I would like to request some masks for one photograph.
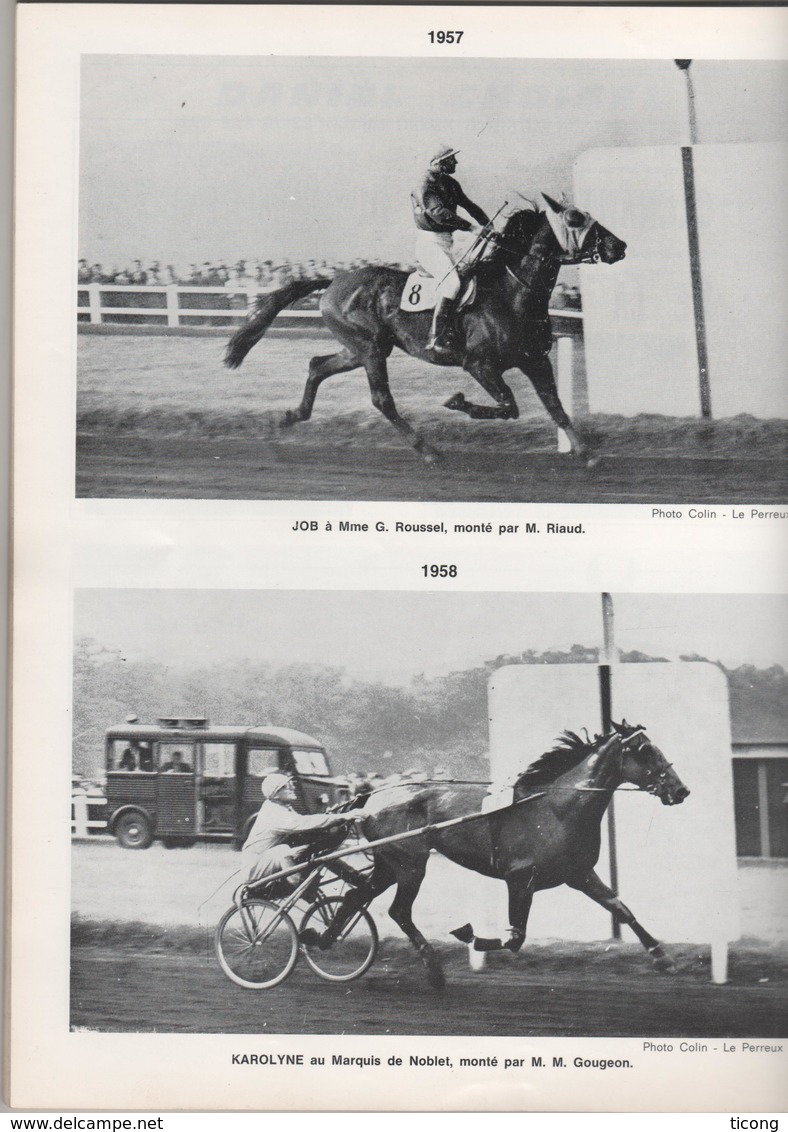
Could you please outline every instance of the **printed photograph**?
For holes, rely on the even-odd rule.
[[[76,494],[83,498],[307,499],[579,502],[780,502],[785,496],[788,331],[785,320],[788,171],[785,118],[786,63],[766,61],[84,55],[81,70],[77,300]]]
[[[130,590],[91,589],[76,591],[71,803],[71,1029],[115,1033],[641,1037],[682,1037],[713,1055],[723,1038],[764,1039],[786,1035],[788,988],[788,713],[788,601],[773,596]]]

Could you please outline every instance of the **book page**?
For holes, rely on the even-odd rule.
[[[778,1112],[785,1107],[786,878],[785,323],[785,15],[781,9],[79,5],[20,5],[18,22],[14,648],[7,1083],[14,1109],[223,1111]]]

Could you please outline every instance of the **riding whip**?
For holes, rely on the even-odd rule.
[[[489,240],[490,233],[485,234],[484,229],[482,229],[471,244],[448,272],[436,283],[436,287],[440,286],[450,274],[460,266],[474,250],[482,240]],[[484,227],[490,229],[494,222],[508,204],[507,200],[502,205]]]

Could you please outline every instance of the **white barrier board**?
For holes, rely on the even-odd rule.
[[[575,201],[628,244],[625,260],[613,265],[580,268],[590,412],[698,416],[700,411],[698,364],[681,147],[596,148],[583,154],[574,165]],[[712,414],[716,418],[748,413],[761,418],[788,416],[788,324],[783,313],[788,279],[788,147],[776,144],[729,144],[692,146],[700,260]]]
[[[650,795],[619,791],[615,796],[619,893],[648,931],[667,942],[725,943],[740,936],[728,694],[725,676],[714,664],[692,662],[613,665],[612,674],[613,719],[642,724],[691,792],[684,804],[669,808]],[[588,665],[512,665],[496,670],[489,683],[491,770],[494,779],[506,779],[549,749],[563,730],[587,728],[592,734],[602,730],[598,668]],[[564,887],[535,896],[528,935],[578,939],[598,939],[610,936],[610,916],[586,898]],[[603,824],[604,853],[598,872],[608,881],[606,820]]]

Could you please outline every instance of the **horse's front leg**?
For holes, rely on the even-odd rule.
[[[490,363],[474,362],[467,366],[468,371],[491,397],[496,402],[496,406],[482,406],[467,400],[462,393],[457,393],[444,403],[444,407],[463,412],[473,419],[518,419],[519,411],[512,390],[504,381],[500,370]]]
[[[507,940],[476,936],[471,925],[467,924],[451,933],[463,943],[472,944],[475,951],[487,952],[505,949],[515,953],[520,950],[525,940],[528,919],[533,897],[535,882],[535,870],[531,867],[507,874],[506,879],[508,894],[509,920],[510,926]]]
[[[651,956],[657,969],[662,972],[671,973],[675,971],[675,965],[660,943],[640,924],[631,911],[620,899],[598,876],[595,871],[591,870],[581,877],[565,882],[571,887],[585,894],[608,911],[620,922],[627,924]]]
[[[565,432],[569,440],[573,455],[585,463],[587,467],[592,467],[599,459],[592,454],[586,441],[578,434],[562,404],[559,397],[552,365],[549,356],[545,355],[529,356],[520,363],[520,367],[525,375],[531,382],[537,394],[556,425]]]

